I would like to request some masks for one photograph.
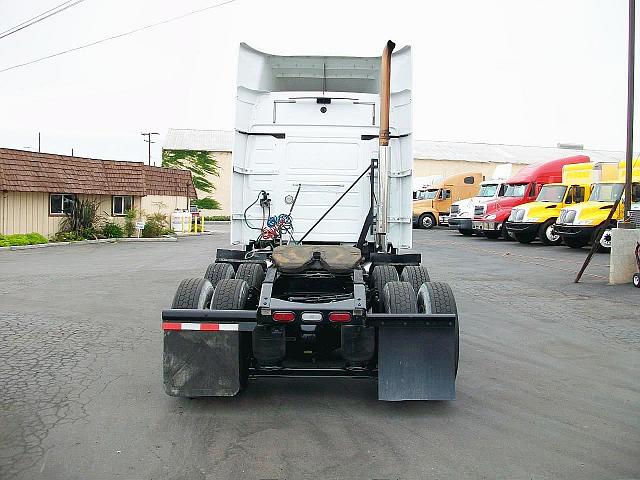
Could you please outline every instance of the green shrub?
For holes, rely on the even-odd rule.
[[[107,238],[121,238],[124,236],[124,232],[123,228],[119,225],[115,223],[107,222],[103,227],[102,232],[103,236]]]
[[[31,232],[33,233],[26,234],[26,237],[29,242],[29,244],[33,245],[38,244],[44,244],[48,243],[48,242],[47,238],[40,234],[35,232]]]
[[[204,220],[207,221],[228,221],[230,220],[230,216],[205,216]]]
[[[192,200],[190,204],[194,205],[200,209],[210,209],[219,210],[221,207],[218,201],[210,197],[206,197],[198,200]]]
[[[29,245],[29,242],[25,234],[11,234],[13,235],[8,235],[4,237],[5,241],[8,244],[5,246],[22,246]]]
[[[133,208],[125,212],[125,217],[124,234],[128,237],[132,237],[136,232],[135,225],[140,213],[137,209]]]
[[[36,232],[32,232],[27,234],[19,234],[5,235],[7,236],[0,235],[0,247],[19,246],[31,245],[44,244],[48,243],[48,239]]]
[[[147,217],[145,221],[145,226],[142,232],[142,236],[146,238],[153,238],[161,236],[168,225],[167,220],[165,215],[161,213],[155,213]]]

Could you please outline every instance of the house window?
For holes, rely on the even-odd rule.
[[[112,196],[112,210],[113,216],[121,216],[125,215],[127,211],[132,209],[133,205],[133,196]]]
[[[50,194],[50,207],[49,211],[50,215],[63,215],[68,212],[72,210],[75,200],[75,195],[71,194]]]

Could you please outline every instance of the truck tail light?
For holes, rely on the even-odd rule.
[[[283,311],[273,312],[272,317],[274,321],[286,323],[291,322],[295,320],[295,315],[293,312]]]
[[[333,312],[329,314],[329,322],[343,323],[351,321],[351,314],[348,312]]]

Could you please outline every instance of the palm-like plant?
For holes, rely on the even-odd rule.
[[[85,237],[90,236],[95,236],[94,232],[102,220],[102,216],[98,213],[100,205],[100,202],[90,199],[80,200],[76,197],[72,206],[69,210],[65,212],[65,216],[60,225],[62,231],[73,232]]]

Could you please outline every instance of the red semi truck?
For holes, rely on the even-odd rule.
[[[588,163],[591,159],[587,156],[579,155],[526,166],[507,181],[507,188],[503,197],[483,205],[475,206],[473,228],[476,233],[480,233],[491,239],[496,239],[501,236],[506,239],[511,239],[504,225],[510,214],[513,207],[534,201],[544,184],[562,182],[562,169],[565,164]]]

